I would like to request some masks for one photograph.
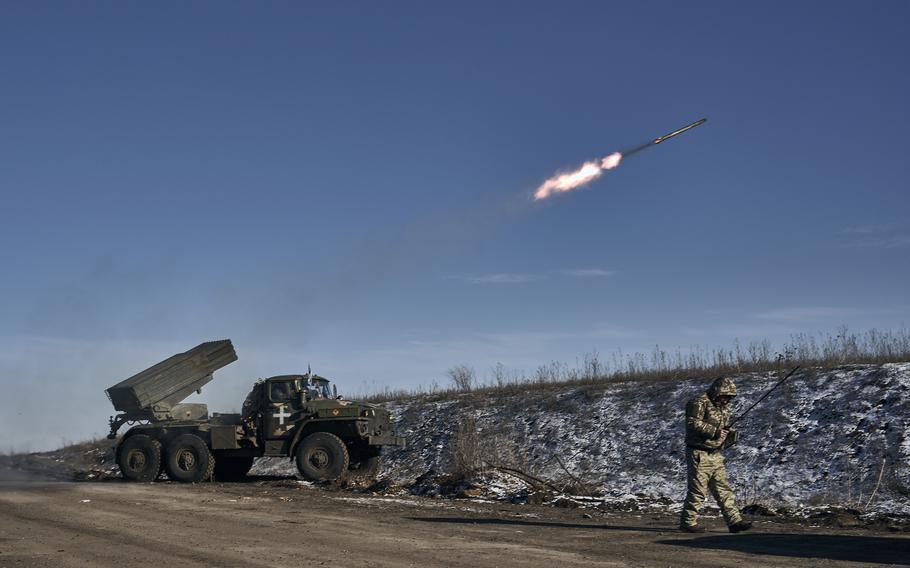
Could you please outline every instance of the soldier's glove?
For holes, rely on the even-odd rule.
[[[737,430],[733,429],[729,429],[727,435],[725,439],[722,447],[725,448],[729,447],[735,444],[738,440],[739,435]]]

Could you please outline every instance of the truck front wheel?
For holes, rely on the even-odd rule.
[[[165,468],[168,476],[171,480],[188,483],[194,483],[210,479],[213,473],[215,462],[211,452],[204,441],[199,437],[193,434],[182,434],[167,444]]]
[[[130,436],[121,443],[117,453],[117,461],[124,478],[128,480],[146,482],[154,481],[159,475],[161,464],[161,443],[145,434],[136,434]]]
[[[297,468],[301,475],[308,481],[334,481],[347,472],[349,464],[349,455],[346,447],[342,440],[333,434],[325,432],[317,432],[305,437],[298,447],[296,457]]]

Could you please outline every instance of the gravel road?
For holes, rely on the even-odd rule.
[[[674,530],[676,519],[668,515],[587,513],[583,510],[460,500],[386,497],[317,488],[291,480],[264,479],[243,483],[185,485],[163,482],[145,484],[118,482],[76,483],[0,482],[0,566],[182,566],[236,566],[274,568],[307,566],[412,567],[469,567],[682,566],[858,566],[873,563],[910,566],[910,537],[860,529],[811,528],[794,524],[760,523],[749,534],[729,535],[718,519],[709,520],[710,531],[702,535],[684,535]]]

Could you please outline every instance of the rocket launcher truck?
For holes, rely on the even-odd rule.
[[[243,404],[241,413],[209,413],[206,404],[182,402],[213,380],[214,372],[238,359],[230,339],[208,342],[164,360],[105,390],[118,414],[110,418],[110,438],[115,439],[122,425],[135,423],[118,441],[115,448],[117,462],[125,479],[139,481],[154,481],[163,471],[172,481],[197,482],[213,478],[217,480],[237,480],[247,475],[255,458],[265,456],[294,458],[300,474],[307,480],[334,480],[344,475],[360,478],[373,478],[378,473],[382,446],[405,446],[405,440],[393,434],[390,412],[376,405],[345,400],[326,379],[312,373],[276,376],[256,382]]]

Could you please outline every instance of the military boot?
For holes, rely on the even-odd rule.
[[[706,531],[705,527],[700,525],[694,525],[680,524],[679,528],[682,532],[695,533],[705,533]]]
[[[740,521],[727,526],[730,533],[736,533],[746,531],[752,528],[752,522]]]

